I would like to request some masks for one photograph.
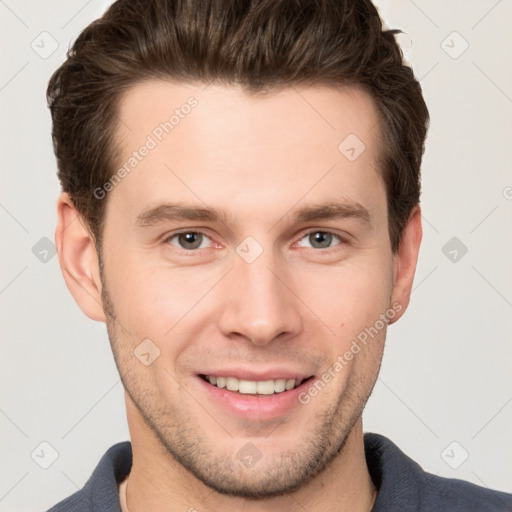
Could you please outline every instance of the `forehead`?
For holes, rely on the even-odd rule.
[[[369,136],[373,136],[378,122],[378,116],[371,96],[360,88],[349,86],[330,87],[325,85],[302,87],[294,86],[263,94],[250,94],[237,85],[224,86],[217,84],[188,84],[154,80],[138,84],[123,94],[119,105],[117,134],[123,139],[147,135],[166,122],[171,121],[174,139],[178,142],[184,134],[190,141],[190,133],[182,134],[185,130],[180,124],[194,130],[197,136],[208,135],[201,143],[205,151],[213,146],[217,150],[230,143],[229,135],[235,135],[237,144],[252,144],[256,135],[258,143],[272,145],[289,142],[318,143],[337,147],[342,138],[351,133],[371,144],[374,140],[368,140]],[[196,107],[188,108],[187,103],[194,101]],[[188,117],[186,124],[181,122]]]
[[[128,176],[118,184],[112,194],[123,196],[123,204],[141,208],[161,202],[183,200],[208,203],[218,207],[235,207],[241,212],[246,208],[248,216],[257,213],[249,206],[270,207],[276,203],[288,206],[310,198],[313,202],[346,198],[359,203],[371,202],[372,194],[383,192],[383,183],[378,169],[379,137],[378,115],[371,97],[360,89],[352,87],[337,88],[324,86],[292,87],[264,95],[250,95],[237,86],[225,86],[217,84],[180,84],[164,81],[150,81],[136,86],[124,94],[119,104],[116,140],[119,151],[118,168],[124,167]]]

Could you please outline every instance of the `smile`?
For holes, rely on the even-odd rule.
[[[283,378],[277,379],[257,380],[251,380],[239,379],[235,377],[228,377],[205,375],[201,375],[201,378],[212,385],[220,389],[224,389],[242,394],[263,395],[272,395],[289,391],[301,385],[304,379],[287,379]]]

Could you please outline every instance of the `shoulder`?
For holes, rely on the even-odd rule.
[[[498,512],[512,511],[512,495],[510,494],[493,490],[458,479],[444,478],[423,472],[421,482],[423,489],[423,493],[422,500],[427,509],[435,510],[432,507],[444,506],[447,510],[459,511]]]
[[[132,451],[130,442],[123,442],[115,445],[108,449],[101,459],[91,476],[83,488],[54,506],[47,512],[87,512],[91,511],[98,512],[112,512],[121,511],[120,507],[118,491],[118,483],[122,481],[130,472],[132,461]]]
[[[50,509],[46,512],[83,512],[90,511],[94,510],[93,505],[86,494],[85,495],[82,489],[55,505]]]
[[[392,510],[404,510],[420,512],[448,511],[453,512],[512,512],[512,494],[492,490],[462,480],[439,477],[426,472],[415,462],[401,451],[395,444],[385,437],[377,434],[364,434],[366,460],[371,477],[379,491],[373,512],[384,512]]]

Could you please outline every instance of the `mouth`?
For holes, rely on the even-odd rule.
[[[269,396],[277,394],[281,394],[296,389],[305,382],[314,378],[314,376],[303,378],[284,378],[260,380],[252,380],[240,379],[236,377],[230,376],[198,375],[202,380],[214,387],[243,395],[264,396]]]
[[[295,410],[296,419],[311,411],[303,407],[298,397],[310,384],[316,378],[305,373],[296,373],[284,368],[257,372],[247,369],[240,368],[236,370],[226,370],[223,375],[219,369],[220,376],[214,371],[205,371],[196,374],[196,381],[199,385],[199,390],[205,393],[208,404],[212,407],[217,408],[232,417],[261,424],[261,422],[277,420],[281,421]]]

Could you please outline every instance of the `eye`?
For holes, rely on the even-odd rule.
[[[341,243],[342,239],[338,236],[330,232],[324,231],[311,231],[303,236],[299,242],[299,246],[315,248],[316,249],[326,249],[332,247],[333,242]],[[306,242],[305,245],[301,245],[302,240]]]
[[[196,249],[200,249],[208,247],[208,243],[211,243],[211,239],[204,234],[199,232],[189,231],[185,232],[177,233],[167,238],[166,242],[185,250],[192,251]]]

